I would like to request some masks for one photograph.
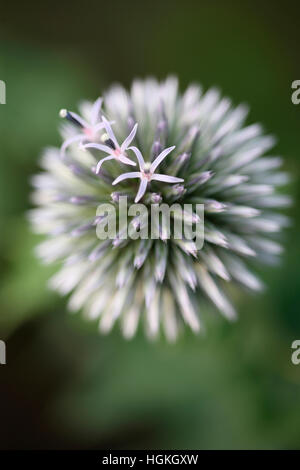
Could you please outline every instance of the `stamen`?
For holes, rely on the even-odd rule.
[[[143,169],[142,173],[145,178],[149,181],[151,180],[152,174],[150,170],[151,164],[150,162],[146,162]]]
[[[146,174],[149,174],[150,170],[151,164],[150,162],[146,162],[144,166],[144,169],[143,169]]]
[[[112,139],[111,139],[107,133],[104,133],[101,137],[101,141],[106,145],[110,147],[111,149],[116,150],[116,148],[115,144]]]
[[[61,109],[59,113],[59,116],[68,120],[77,126],[79,126],[81,128],[83,127],[81,123],[75,118],[72,116],[70,112],[66,109]]]
[[[114,143],[111,139],[109,139],[105,141],[106,146],[107,145],[114,150],[116,150],[116,147]]]

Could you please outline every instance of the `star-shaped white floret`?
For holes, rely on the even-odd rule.
[[[170,147],[162,151],[156,158],[152,163],[148,162],[145,162],[143,157],[139,149],[133,146],[128,149],[133,150],[137,157],[140,169],[140,172],[131,172],[122,174],[113,181],[112,185],[115,185],[119,183],[124,180],[134,178],[140,178],[141,182],[139,187],[138,192],[135,198],[135,203],[137,203],[144,195],[146,191],[148,183],[149,183],[153,180],[165,182],[170,183],[177,183],[185,181],[181,178],[163,174],[155,173],[155,170],[171,151],[174,150],[175,146]]]
[[[98,163],[96,169],[96,174],[98,174],[104,161],[112,160],[116,160],[128,165],[135,166],[137,165],[133,160],[129,159],[126,153],[137,132],[137,125],[136,123],[130,133],[120,146],[118,142],[113,131],[109,122],[103,116],[103,125],[107,133],[103,135],[101,139],[104,143],[102,144],[92,143],[84,145],[83,148],[94,148],[102,151],[108,154],[108,156],[101,159]]]

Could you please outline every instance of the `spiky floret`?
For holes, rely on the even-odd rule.
[[[168,339],[175,340],[183,321],[196,332],[200,330],[199,304],[203,298],[209,298],[228,319],[235,319],[235,311],[223,292],[228,284],[232,283],[254,290],[261,290],[262,284],[248,268],[249,261],[255,259],[260,262],[273,263],[282,250],[275,236],[288,221],[274,210],[289,205],[289,198],[276,192],[276,187],[287,183],[287,175],[277,170],[282,164],[280,157],[263,155],[274,146],[274,138],[263,134],[261,126],[256,124],[243,127],[248,109],[243,105],[233,108],[228,98],[222,98],[217,89],[212,89],[203,94],[199,86],[193,85],[180,95],[176,78],[171,77],[160,84],[154,79],[135,80],[129,94],[122,86],[114,86],[95,104],[85,103],[81,105],[82,117],[64,110],[60,113],[70,121],[63,129],[64,143],[61,150],[54,148],[45,151],[41,163],[44,171],[33,178],[34,191],[33,200],[39,207],[31,211],[30,217],[36,231],[47,235],[47,239],[37,249],[39,256],[46,262],[62,261],[62,267],[51,281],[51,286],[63,294],[72,293],[68,304],[71,310],[83,309],[88,317],[99,320],[100,331],[108,332],[119,319],[125,337],[133,337],[140,319],[144,322],[148,337],[157,337],[161,324]],[[115,240],[98,240],[95,227],[103,220],[95,214],[99,203],[111,202],[117,205],[121,195],[127,195],[129,201],[140,200],[148,205],[155,203],[203,203],[205,208],[205,240],[203,249],[198,252],[192,240],[165,240],[162,226],[159,240],[125,240],[117,236]],[[131,221],[136,228],[143,224],[142,217],[135,216]],[[139,171],[128,173],[128,164],[135,165],[136,157]]]

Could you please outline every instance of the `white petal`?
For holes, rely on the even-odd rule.
[[[168,175],[160,174],[153,174],[151,178],[153,180],[161,181],[169,183],[175,183],[184,182],[184,179]]]
[[[95,102],[92,107],[91,116],[91,122],[92,126],[96,126],[95,125],[99,119],[99,115],[103,100],[102,98],[98,98]]]
[[[136,166],[136,163],[132,160],[123,155],[120,155],[118,158],[122,163],[133,166]]]
[[[94,148],[106,152],[104,153],[112,154],[112,152],[113,152],[111,148],[105,145],[101,144],[90,143],[83,146],[85,148]]]
[[[142,176],[140,172],[130,172],[119,175],[112,183],[112,185],[115,185],[122,181],[126,179],[133,178],[140,178]]]
[[[143,170],[145,165],[145,162],[143,157],[140,151],[137,147],[133,146],[131,147],[130,147],[127,149],[133,150],[137,157],[140,169]]]
[[[119,145],[117,141],[113,131],[109,122],[104,116],[102,118],[106,131],[109,136],[109,138],[113,141],[117,148]]]
[[[92,129],[94,134],[98,132],[100,130],[104,128],[104,123],[102,122],[95,124]],[[111,122],[112,124],[112,121]]]
[[[136,134],[138,125],[137,122],[128,136],[124,141],[121,146],[121,150],[124,151],[126,150],[133,140]]]
[[[83,142],[82,141],[86,140],[86,138],[85,134],[81,133],[80,133],[64,141],[64,142],[61,147],[61,156],[63,156],[67,147],[68,147],[73,143],[79,141]]]
[[[138,192],[135,199],[135,203],[137,203],[144,195],[145,194],[148,182],[147,180],[143,178],[141,181]]]
[[[175,146],[173,146],[164,150],[159,154],[151,165],[150,170],[152,172],[154,172],[159,165],[169,153],[173,150],[174,150]]]
[[[114,157],[112,156],[108,156],[104,158],[99,161],[96,167],[96,173],[97,175],[100,171],[102,164],[106,161],[108,161],[114,159]]]

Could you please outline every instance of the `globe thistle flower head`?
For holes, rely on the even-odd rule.
[[[107,332],[118,322],[126,338],[131,338],[141,323],[150,339],[157,337],[162,329],[170,341],[175,340],[186,323],[195,333],[201,330],[201,311],[208,298],[227,319],[235,319],[236,313],[226,294],[229,285],[256,291],[262,290],[262,284],[250,267],[255,262],[274,264],[282,250],[276,238],[288,220],[276,210],[290,204],[289,198],[276,190],[288,182],[288,176],[279,170],[282,158],[264,155],[274,146],[274,138],[264,134],[260,124],[244,125],[248,109],[243,105],[234,108],[228,98],[222,98],[218,90],[212,89],[203,94],[200,86],[192,85],[181,95],[174,76],[162,82],[151,79],[134,81],[130,93],[119,85],[113,87],[94,103],[85,103],[81,108],[83,116],[64,110],[60,113],[72,126],[62,130],[64,141],[61,149],[51,148],[44,153],[41,163],[44,171],[33,178],[34,191],[33,200],[38,207],[31,211],[30,216],[34,230],[47,236],[37,250],[38,255],[47,263],[59,261],[62,267],[50,282],[50,286],[64,295],[69,294],[69,309],[76,311],[81,309],[88,318],[98,320],[100,331]],[[204,244],[200,250],[192,237],[169,235],[163,219],[157,223],[157,237],[126,237],[124,225],[118,224],[116,236],[112,239],[100,239],[97,235],[110,221],[110,215],[99,214],[96,209],[102,204],[111,204],[118,214],[124,197],[131,209],[135,203],[142,203],[150,211],[130,214],[128,231],[142,233],[152,219],[152,208],[163,204],[172,205],[172,221],[181,216],[190,228],[202,218],[198,213],[186,211],[185,204],[202,204],[204,208]],[[129,171],[131,166],[137,166],[139,171]]]

